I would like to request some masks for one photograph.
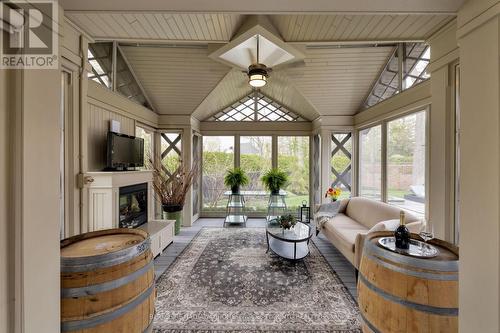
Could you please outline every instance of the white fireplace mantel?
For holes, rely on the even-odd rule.
[[[145,171],[102,172],[88,172],[81,175],[80,184],[83,189],[87,189],[88,196],[87,198],[88,208],[87,212],[88,218],[87,231],[92,231],[111,228],[118,228],[119,224],[119,191],[120,187],[133,185],[147,183],[148,187],[148,221],[152,220],[154,215],[153,190],[152,185],[153,175],[152,171],[147,170]]]

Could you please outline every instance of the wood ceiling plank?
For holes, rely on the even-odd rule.
[[[331,15],[324,15],[323,14],[324,20],[322,23],[322,25],[318,32],[317,39],[318,40],[325,40],[327,37],[328,32],[330,28],[333,24],[335,17]]]
[[[425,25],[418,27],[418,29],[413,34],[418,35],[425,36],[426,40],[429,37],[441,27],[447,24],[452,19],[450,16],[440,15],[436,15],[431,17],[433,18]]]
[[[389,15],[384,15],[379,25],[378,25],[370,32],[369,33],[367,37],[370,39],[380,38],[378,36],[382,33],[380,32],[384,30],[397,19],[403,20],[403,16]]]
[[[195,40],[197,39],[197,35],[194,29],[194,28],[190,22],[189,17],[185,14],[181,15],[176,15],[175,17],[176,23],[180,30],[183,31],[188,40]]]
[[[174,19],[172,14],[163,14],[165,22],[165,28],[169,30],[173,36],[173,39],[181,40],[182,38],[182,33],[177,26]]]
[[[383,18],[383,16],[381,15],[373,15],[371,18],[370,22],[367,23],[359,33],[355,36],[353,37],[357,40],[361,40],[365,38],[377,26],[379,25]]]
[[[157,39],[163,38],[162,31],[161,33],[161,28],[154,26],[154,23],[156,23],[156,19],[151,15],[137,14],[136,16],[138,20],[142,26],[148,33],[150,37],[148,38]]]
[[[195,14],[190,14],[186,15],[188,16],[190,24],[193,28],[195,32],[196,38],[199,40],[204,40],[206,39],[204,35],[198,20]]]
[[[111,14],[110,14],[112,18],[116,23],[117,27],[118,25],[120,30],[121,35],[126,37],[127,38],[133,37],[132,36],[128,28],[128,24],[121,13],[113,13]]]
[[[83,18],[83,22],[86,22],[86,26],[92,29],[91,27],[92,27],[96,30],[94,31],[101,31],[106,30],[101,26],[101,22],[98,23],[95,21],[99,20],[97,16],[85,14]]]
[[[102,23],[115,35],[121,35],[121,29],[114,19],[114,18],[111,14],[107,13],[102,13],[104,14],[99,15],[99,18]]]
[[[341,15],[340,18],[341,18],[339,26],[334,36],[335,39],[338,40],[342,40],[342,36],[345,31],[348,27],[353,19],[353,16],[351,15]]]
[[[211,40],[217,40],[217,38],[212,21],[210,15],[211,14],[203,14],[203,18],[205,22],[204,27],[208,33],[209,36]]]
[[[362,30],[363,28],[367,23],[370,19],[370,16],[364,15],[355,15],[347,28],[344,32],[342,36],[343,41],[344,40],[349,40],[353,39],[352,36],[354,34],[359,34],[359,30]]]
[[[404,38],[404,37],[409,36],[413,36],[417,35],[417,31],[422,27],[426,27],[430,30],[433,26],[432,27],[431,23],[435,17],[436,16],[421,16],[421,17],[406,29],[406,31],[402,32],[401,32],[400,36]],[[421,35],[419,36],[425,36],[425,34]]]

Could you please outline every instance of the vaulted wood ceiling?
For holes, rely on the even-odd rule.
[[[161,11],[101,11],[75,11],[65,12],[68,18],[98,40],[117,40],[122,42],[125,55],[157,112],[161,114],[191,114],[200,120],[204,120],[250,92],[245,73],[213,60],[207,57],[214,49],[229,42],[235,37],[250,15],[234,12],[207,13],[191,12],[181,13]],[[299,49],[305,56],[303,65],[292,68],[275,69],[271,74],[268,85],[262,89],[264,93],[310,121],[320,115],[352,115],[358,112],[371,87],[394,49],[395,42],[406,41],[424,41],[456,16],[452,13],[392,13],[382,12],[377,14],[357,13],[292,14],[267,15],[269,20],[282,40]]]
[[[359,110],[371,87],[392,53],[394,47],[354,47],[340,48],[329,46],[331,47],[307,47],[305,53],[305,66],[284,70],[289,80],[288,84],[294,85],[312,104],[320,115],[353,115]]]
[[[182,115],[191,114],[201,102],[228,72],[230,68],[208,58],[208,51],[206,47],[172,47],[122,46],[124,53],[136,75],[157,111],[162,114],[173,114]]]

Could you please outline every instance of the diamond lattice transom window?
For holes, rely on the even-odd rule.
[[[304,119],[298,115],[259,92],[257,90],[251,94],[236,102],[208,119],[210,121],[304,121]]]

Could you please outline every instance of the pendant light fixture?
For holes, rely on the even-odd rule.
[[[267,67],[263,64],[259,63],[259,35],[256,36],[257,46],[257,63],[249,66],[248,70],[249,84],[255,88],[259,88],[265,86],[267,82],[268,75],[268,71]]]

